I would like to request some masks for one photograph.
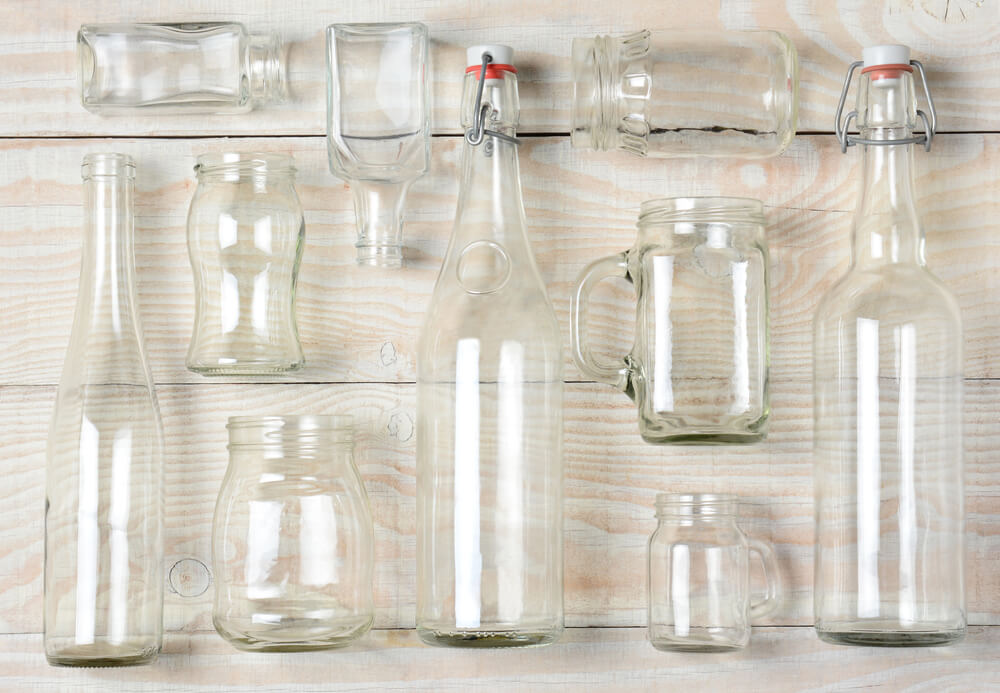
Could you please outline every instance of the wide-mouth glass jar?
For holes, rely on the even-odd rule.
[[[188,369],[203,375],[263,375],[298,370],[305,364],[295,320],[295,297],[298,271],[304,244],[305,230],[302,209],[294,187],[295,169],[291,155],[250,152],[226,152],[201,155],[195,167],[199,182],[190,207],[187,227],[188,249],[194,277],[196,307],[194,327],[186,361]]]
[[[239,649],[262,651],[297,651],[345,646],[368,631],[373,621],[373,528],[367,496],[352,455],[351,417],[344,416],[231,417],[228,424],[230,461],[217,502],[213,527],[213,562],[216,585],[213,622],[219,634]]]

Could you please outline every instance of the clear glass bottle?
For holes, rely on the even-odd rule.
[[[233,152],[200,155],[195,169],[199,182],[191,203],[187,224],[188,251],[194,278],[196,304],[195,321],[186,361],[189,370],[205,375],[265,375],[298,370],[305,365],[296,325],[295,298],[298,272],[304,246],[305,230],[302,208],[294,186],[295,164],[288,154]]]
[[[572,147],[602,151],[617,150],[648,157],[689,157],[693,156],[759,158],[778,155],[787,148],[795,134],[797,114],[798,63],[795,47],[784,35],[774,31],[720,32],[656,31],[641,30],[620,38],[608,36],[572,40],[574,92],[571,133]]]
[[[730,494],[658,494],[656,498],[657,528],[650,538],[648,550],[648,634],[651,644],[657,649],[666,651],[715,652],[744,648],[750,640],[752,620],[766,616],[776,608],[781,597],[781,580],[775,551],[770,544],[745,535],[737,525],[738,505],[736,497]],[[749,564],[751,554],[759,555],[768,587],[760,599],[751,599]]]
[[[962,396],[963,383],[962,332],[959,309],[953,294],[926,268],[924,233],[915,208],[913,149],[917,111],[909,49],[902,46],[867,48],[858,94],[857,118],[862,152],[861,197],[854,217],[851,268],[821,300],[814,321],[814,420],[816,489],[815,626],[820,637],[829,642],[869,645],[928,645],[956,641],[965,633]]]
[[[348,416],[231,417],[228,424],[230,460],[217,502],[213,525],[213,569],[216,582],[213,622],[218,633],[237,648],[254,651],[303,651],[345,646],[365,634],[373,623],[374,535],[368,499],[352,455],[352,419]]]
[[[89,154],[83,161],[85,227],[79,291],[70,341],[49,436],[45,520],[44,607],[45,651],[50,664],[76,666],[114,666],[146,663],[155,659],[161,648],[163,591],[163,455],[162,428],[152,378],[147,364],[136,307],[133,241],[133,210],[134,162],[123,154]]]
[[[468,134],[461,161],[461,187],[453,232],[419,338],[417,424],[417,631],[428,644],[473,647],[495,647],[546,644],[558,639],[563,627],[562,500],[562,351],[558,325],[528,242],[514,136],[518,120],[518,90],[510,49],[500,45],[471,47],[463,95],[463,126],[473,126],[475,113],[484,113],[484,129]],[[486,52],[493,58],[480,85],[481,57]],[[477,88],[482,88],[482,111],[477,106]]]
[[[269,34],[249,34],[242,24],[231,22],[170,24],[102,24],[81,26],[77,36],[82,105],[89,111],[103,115],[125,115],[140,110],[161,113],[243,113],[262,103],[282,101],[286,97],[285,60],[282,47],[276,36]]]
[[[657,444],[749,444],[765,439],[769,408],[768,259],[763,205],[758,199],[707,197],[655,199],[642,203],[635,246],[628,251],[594,261],[582,271],[571,295],[571,343],[575,360],[584,374],[617,387],[637,402],[640,434],[646,442]],[[585,337],[590,293],[600,280],[612,277],[626,278],[634,287],[637,299],[634,347],[628,355],[613,361],[596,360]]]

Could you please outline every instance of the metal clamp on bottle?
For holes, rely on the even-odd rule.
[[[482,102],[483,93],[488,65],[493,62],[493,56],[485,51],[482,55],[482,61],[478,78],[478,84],[474,109],[474,124],[465,132],[465,139],[470,145],[475,146],[482,144],[486,135],[500,139],[516,145],[520,145],[520,140],[516,137],[485,128],[485,124],[494,111],[491,104]],[[470,66],[470,71],[474,68]]]
[[[847,134],[852,122],[859,116],[857,110],[851,110],[843,121],[843,113],[854,72],[861,66],[866,70],[876,67],[867,60],[852,62],[848,70],[838,104],[835,119],[835,132],[841,147],[842,152],[846,153],[847,147],[857,144],[880,145],[923,144],[926,151],[930,151],[933,138],[936,131],[936,111],[928,86],[923,64],[916,60],[898,61],[884,66],[912,71],[908,68],[915,68],[920,75],[923,91],[929,110],[929,114],[918,108],[916,113],[923,122],[925,132],[905,139],[875,140]]]

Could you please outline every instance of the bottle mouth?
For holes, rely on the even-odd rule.
[[[91,153],[84,157],[81,168],[83,180],[101,176],[116,177],[123,176],[131,180],[135,178],[135,162],[131,156],[120,153]]]
[[[284,175],[293,176],[296,172],[293,156],[287,154],[256,152],[215,152],[199,155],[194,170],[197,175],[234,174],[239,176]]]
[[[763,226],[765,222],[762,201],[751,198],[725,197],[679,197],[675,198],[658,198],[645,201],[641,204],[638,226],[679,222],[700,222],[754,224]]]
[[[328,445],[349,444],[353,442],[353,417],[346,415],[291,415],[289,416],[235,416],[228,419],[229,444],[228,450],[266,447],[285,447],[291,445],[301,449],[320,448]]]
[[[738,509],[737,497],[732,494],[698,493],[661,493],[656,495],[656,516],[687,517],[695,516],[718,517],[735,517]]]

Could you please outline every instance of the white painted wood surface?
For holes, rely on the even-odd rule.
[[[0,386],[0,440],[4,463],[4,507],[0,515],[0,690],[579,690],[588,684],[612,691],[696,685],[708,690],[827,691],[869,687],[921,691],[1000,690],[1000,287],[1000,8],[998,0],[676,1],[508,3],[276,0],[231,0],[116,3],[0,0]],[[639,202],[650,197],[694,194],[757,196],[767,204],[772,262],[772,427],[767,443],[743,448],[656,448],[640,442],[632,403],[610,388],[589,382],[568,362],[566,408],[566,636],[553,647],[521,652],[460,652],[422,647],[414,637],[414,388],[416,339],[454,214],[459,137],[435,137],[432,170],[410,193],[405,234],[408,267],[393,273],[354,266],[354,216],[348,189],[327,171],[324,139],[323,27],[334,21],[425,20],[433,34],[434,132],[454,135],[465,45],[499,40],[515,46],[521,78],[522,132],[535,133],[520,150],[530,236],[565,331],[570,285],[587,262],[630,246]],[[932,267],[958,295],[966,325],[967,540],[970,637],[957,647],[906,651],[832,647],[818,642],[811,631],[812,529],[810,322],[817,300],[847,265],[850,217],[857,194],[857,152],[841,155],[832,135],[832,115],[846,65],[867,43],[908,42],[930,72],[942,130],[931,154],[918,153],[918,190]],[[110,149],[130,153],[138,160],[136,245],[142,318],[167,432],[167,649],[157,665],[129,670],[72,671],[49,668],[40,651],[45,437],[69,332],[79,272],[81,204],[79,165],[85,152]],[[306,655],[238,654],[211,631],[210,528],[213,503],[226,463],[224,421],[232,413],[352,412],[359,422],[357,458],[370,493],[377,526],[377,631],[343,652]],[[568,146],[569,41],[576,36],[672,26],[708,29],[775,28],[791,36],[801,59],[801,133],[785,155],[771,161],[648,161],[574,151]],[[206,380],[183,369],[194,305],[184,228],[196,154],[227,148],[284,151],[295,155],[307,227],[307,246],[300,279],[299,324],[308,365],[300,374],[261,381]],[[97,118],[78,106],[74,37],[84,21],[232,20],[280,32],[291,42],[292,101],[245,116]],[[645,643],[644,559],[656,491],[712,489],[744,495],[747,531],[776,543],[789,595],[746,652],[722,657],[657,653]],[[596,296],[594,336],[609,354],[629,348],[629,287],[610,284]]]

